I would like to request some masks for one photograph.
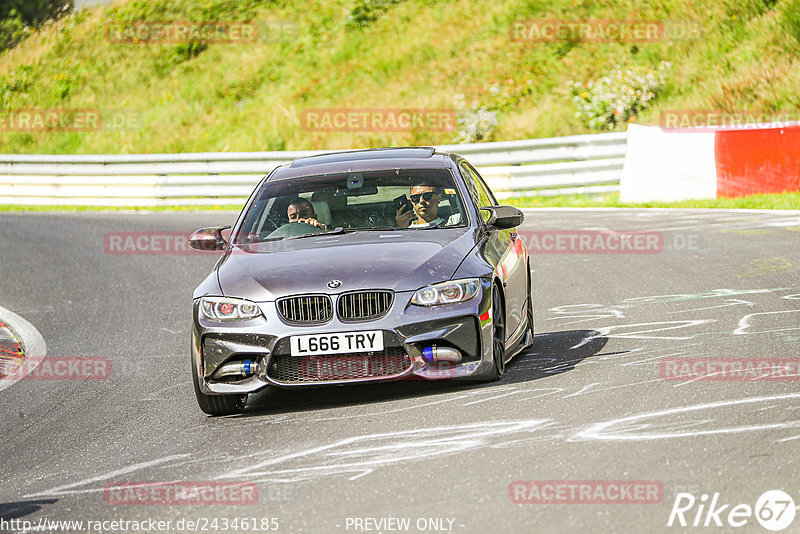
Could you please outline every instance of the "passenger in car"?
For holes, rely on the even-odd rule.
[[[395,217],[396,224],[400,228],[421,228],[435,226],[445,226],[456,225],[461,222],[461,213],[452,214],[446,221],[439,215],[439,205],[444,194],[441,187],[424,184],[412,186],[410,198],[415,209],[411,210],[404,206],[397,210]]]

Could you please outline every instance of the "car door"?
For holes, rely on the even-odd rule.
[[[506,339],[518,332],[524,325],[524,310],[527,297],[527,253],[523,240],[517,237],[516,229],[499,230],[493,229],[488,232],[486,241],[482,244],[484,256],[495,266],[495,271],[503,283],[506,303]],[[477,207],[498,206],[497,201],[477,171],[467,161],[462,161],[459,167],[468,189]],[[489,216],[489,212],[481,210],[480,214],[485,223]]]

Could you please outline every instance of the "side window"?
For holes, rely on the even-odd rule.
[[[498,204],[493,194],[486,184],[483,179],[474,168],[470,164],[466,164],[467,168],[473,176],[475,180],[478,187],[479,193],[483,199],[487,199],[486,205],[494,206],[498,205]]]
[[[480,200],[478,194],[477,188],[473,178],[471,174],[468,170],[465,164],[463,162],[459,165],[459,169],[473,203],[477,206],[481,205],[480,204]]]
[[[482,179],[472,167],[464,161],[460,165],[460,169],[470,195],[473,201],[478,208],[486,206],[493,206],[498,204]],[[480,214],[484,222],[490,217],[488,212],[481,210]]]

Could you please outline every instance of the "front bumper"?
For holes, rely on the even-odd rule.
[[[258,303],[264,316],[255,319],[225,323],[210,321],[199,313],[199,299],[194,302],[192,337],[192,361],[199,379],[200,390],[206,395],[252,393],[270,385],[288,388],[321,386],[408,379],[433,380],[459,378],[482,378],[489,375],[492,369],[491,342],[492,333],[490,281],[485,280],[476,298],[461,303],[429,307],[410,305],[413,292],[398,292],[388,313],[379,319],[360,322],[342,322],[335,316],[326,324],[299,326],[288,324],[281,319],[274,302]],[[337,332],[356,332],[364,330],[382,330],[386,351],[393,357],[387,360],[386,355],[366,356],[370,366],[380,365],[384,372],[377,376],[361,376],[346,372],[306,380],[295,373],[284,373],[286,365],[297,367],[295,362],[305,358],[289,356],[289,336]],[[433,346],[456,348],[462,355],[461,362],[427,362],[423,357],[423,348]],[[245,378],[215,375],[225,363],[252,360],[256,373]],[[338,368],[347,370],[343,364]]]

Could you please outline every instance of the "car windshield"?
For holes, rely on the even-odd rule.
[[[462,200],[450,171],[443,169],[391,169],[393,170],[310,176],[267,182],[260,190],[257,197],[248,210],[234,240],[237,244],[304,237],[317,234],[383,230],[416,231],[465,226],[466,218]]]

